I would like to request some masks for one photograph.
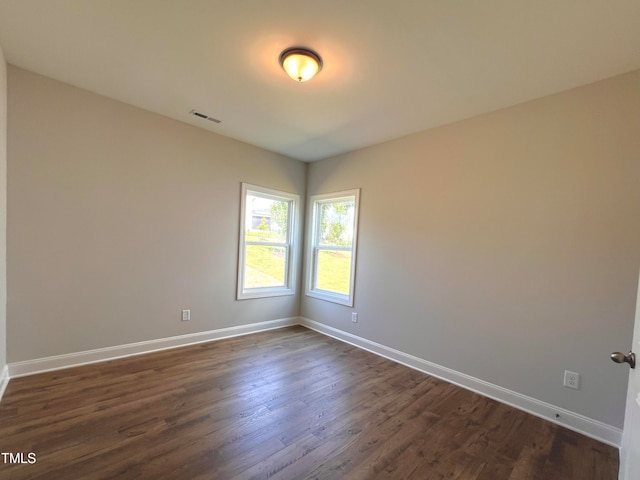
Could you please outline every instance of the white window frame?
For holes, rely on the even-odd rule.
[[[241,193],[238,268],[237,300],[278,296],[295,295],[296,276],[295,255],[297,232],[297,224],[296,220],[299,201],[299,195],[246,183],[242,183]],[[247,242],[245,236],[246,220],[247,216],[246,209],[247,195],[253,195],[273,200],[289,202],[287,235],[285,242]],[[285,278],[283,286],[261,287],[245,288],[245,268],[246,246],[257,245],[279,247],[285,248]]]
[[[356,272],[359,205],[360,189],[355,189],[338,192],[309,196],[308,219],[309,228],[307,232],[308,244],[306,259],[306,279],[305,294],[308,296],[347,306],[354,307],[354,296]],[[332,203],[348,200],[355,200],[354,215],[353,238],[351,247],[341,247],[335,246],[325,247],[319,246],[319,219],[320,211],[319,206],[325,203]],[[321,250],[340,250],[351,251],[350,282],[348,295],[338,293],[317,288],[315,284],[316,279],[318,252]]]

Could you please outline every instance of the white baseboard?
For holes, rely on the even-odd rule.
[[[619,448],[622,436],[622,430],[604,423],[522,394],[507,389],[394,349],[306,318],[300,317],[300,324],[311,329],[404,365],[509,405],[567,428],[612,446]]]
[[[1,400],[9,381],[9,370],[7,365],[4,365],[0,371],[0,400]]]
[[[79,352],[13,363],[9,364],[6,379],[29,375],[105,361],[179,347],[270,330],[300,324],[297,317],[287,318],[220,329],[134,343]],[[0,387],[4,384],[0,383]]]

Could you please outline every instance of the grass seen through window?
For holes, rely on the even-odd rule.
[[[317,276],[316,287],[319,289],[348,295],[350,283],[351,265],[351,251],[340,251],[322,250],[318,252],[317,269]]]
[[[286,262],[283,248],[253,245],[248,247],[246,253],[246,262],[245,279],[247,287],[270,286],[278,286],[283,285],[285,280]],[[318,261],[317,288],[324,290],[347,294],[349,290],[351,259],[351,252],[337,251],[320,251]],[[270,241],[273,235],[269,232],[253,231],[246,231],[246,239],[252,241]]]

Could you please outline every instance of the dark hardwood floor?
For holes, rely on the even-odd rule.
[[[302,479],[473,479],[612,480],[617,478],[618,450],[520,411],[301,327],[291,327],[247,336],[11,380],[0,405],[0,452],[36,453],[36,463],[12,464],[0,462],[0,478],[5,479]]]

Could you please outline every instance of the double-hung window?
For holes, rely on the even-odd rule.
[[[311,226],[308,239],[306,295],[353,307],[354,295],[359,195],[359,189],[335,193],[311,196],[309,218]]]
[[[296,211],[299,200],[297,195],[243,183],[242,185],[239,258],[237,298],[242,299],[286,295],[295,294],[294,243],[296,228],[295,221]]]

